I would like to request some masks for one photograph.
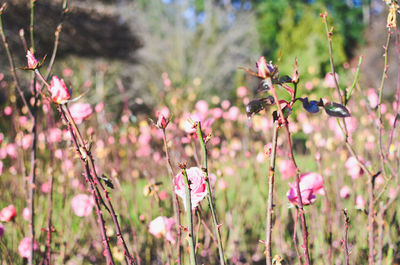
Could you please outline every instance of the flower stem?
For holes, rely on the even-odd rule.
[[[210,183],[208,176],[207,155],[207,151],[205,142],[203,137],[203,133],[201,129],[201,123],[197,121],[196,127],[197,125],[197,135],[199,139],[202,152],[203,164],[203,168],[202,168],[205,174],[206,178],[208,201],[212,216],[216,235],[217,236],[218,248],[219,252],[220,262],[221,265],[225,265],[226,264],[224,254],[223,246],[220,233],[218,220],[216,214]]]
[[[193,233],[193,219],[192,214],[191,195],[190,184],[188,178],[185,168],[182,168],[182,173],[184,177],[184,179],[186,190],[186,213],[188,229],[188,235],[190,251],[190,264],[192,265],[196,265],[196,260],[195,245]]]
[[[270,162],[268,176],[268,200],[267,205],[266,228],[266,239],[265,243],[266,249],[266,265],[272,265],[271,241],[272,227],[272,222],[273,200],[273,191],[275,171],[276,151],[277,146],[278,130],[278,121],[275,121],[273,127],[273,131],[272,148],[270,158]]]

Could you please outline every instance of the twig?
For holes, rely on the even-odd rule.
[[[349,263],[349,258],[348,241],[348,234],[349,224],[350,220],[348,216],[347,209],[343,209],[343,213],[345,218],[345,222],[344,235],[343,244],[345,256],[345,265],[348,265]]]
[[[192,211],[191,198],[191,194],[190,183],[186,172],[185,165],[181,165],[182,169],[182,173],[184,177],[184,179],[186,190],[186,213],[188,229],[188,238],[190,250],[190,264],[192,265],[196,265],[196,259],[195,255],[196,255],[195,249],[195,245],[193,231],[193,222]]]
[[[272,229],[272,223],[273,201],[273,191],[274,185],[275,169],[276,153],[278,133],[278,121],[274,121],[273,128],[272,148],[270,156],[270,162],[268,176],[268,200],[267,205],[266,228],[266,239],[265,243],[266,251],[266,265],[272,265],[271,241]]]
[[[221,238],[220,230],[219,229],[220,225],[217,218],[213,199],[211,187],[208,175],[207,155],[206,142],[205,144],[203,133],[201,128],[201,124],[202,123],[198,122],[195,126],[197,127],[197,135],[199,139],[202,152],[203,166],[202,170],[204,171],[206,178],[208,203],[210,208],[213,220],[216,237],[217,237],[220,262],[221,265],[225,265],[226,264],[224,254],[223,246]]]
[[[176,252],[177,258],[177,264],[180,265],[181,263],[181,251],[182,247],[181,236],[181,221],[180,214],[181,212],[178,197],[174,190],[175,185],[174,184],[174,174],[171,163],[167,144],[166,132],[166,128],[162,128],[163,138],[164,147],[166,156],[168,170],[171,178],[172,186],[173,207],[174,209],[175,218],[177,225],[177,250],[176,248],[177,254]]]

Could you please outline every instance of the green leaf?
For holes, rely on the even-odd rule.
[[[327,114],[330,116],[343,118],[346,117],[350,117],[351,115],[347,108],[340,104],[333,102],[331,102],[324,105],[324,108]]]

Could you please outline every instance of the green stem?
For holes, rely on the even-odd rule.
[[[192,265],[196,265],[196,261],[195,244],[193,234],[193,221],[192,212],[191,197],[191,193],[189,180],[185,168],[182,168],[182,173],[184,177],[184,179],[186,190],[186,213],[188,229],[188,234],[190,250],[190,264]]]
[[[226,264],[225,260],[223,247],[220,233],[218,220],[217,218],[212,195],[212,192],[208,176],[207,155],[207,151],[206,146],[201,128],[201,123],[197,121],[197,135],[199,139],[202,153],[203,161],[203,170],[205,174],[208,194],[208,201],[212,216],[216,235],[217,237],[218,247],[220,259],[220,263],[221,265],[225,265]]]

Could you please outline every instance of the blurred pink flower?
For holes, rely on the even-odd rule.
[[[369,90],[368,88],[368,100],[371,108],[375,108],[378,104],[379,98],[377,94],[375,89],[374,88],[370,88]]]
[[[22,137],[21,142],[22,147],[24,150],[28,150],[32,145],[33,141],[33,136],[31,134],[27,134]]]
[[[71,96],[69,91],[63,79],[59,79],[57,76],[53,76],[51,82],[49,90],[51,93],[52,101],[58,104],[62,104],[69,100]]]
[[[0,159],[0,175],[2,175],[3,171],[3,163]]]
[[[221,107],[226,110],[227,109],[229,108],[231,104],[230,103],[228,100],[223,100],[221,103]]]
[[[342,130],[338,124],[337,120],[338,119],[333,117],[328,119],[329,128],[334,131],[335,136],[341,140],[344,140],[344,136],[342,132]],[[346,123],[347,128],[349,135],[349,137],[352,137],[352,135],[355,131],[357,128],[358,122],[357,124],[357,119],[353,117],[348,117],[344,119]],[[343,123],[341,120],[340,123],[343,129]]]
[[[34,69],[38,66],[38,62],[34,55],[28,50],[26,55],[28,66],[28,68],[33,69]]]
[[[312,173],[305,173],[300,176],[300,189],[303,205],[307,205],[310,204],[316,200],[316,194],[323,194],[323,180],[322,176],[316,173],[310,172]],[[287,196],[290,202],[294,204],[298,204],[298,197],[297,192],[296,183],[292,183],[288,192],[287,191]]]
[[[19,255],[24,258],[29,258],[31,254],[30,251],[30,250],[32,243],[32,239],[27,237],[24,237],[20,242],[18,248]],[[33,250],[36,251],[39,249],[39,244],[36,242],[34,242],[33,245]]]
[[[28,122],[28,118],[25,116],[20,116],[18,120],[19,123],[21,127],[25,127],[26,126]]]
[[[70,68],[69,67],[65,68],[62,72],[63,76],[68,77],[72,76],[73,74],[73,70]]]
[[[306,82],[305,84],[305,88],[310,91],[311,90],[313,89],[313,85],[312,82]]]
[[[136,156],[139,157],[143,157],[150,156],[151,154],[151,147],[148,145],[144,145],[142,146],[138,149],[136,151]]]
[[[325,77],[324,84],[326,86],[330,88],[335,88],[336,86],[333,74],[331,73],[327,73]],[[335,73],[335,76],[338,83],[339,81],[339,77],[337,73]]]
[[[175,223],[174,218],[169,218],[162,216],[160,216],[150,222],[149,227],[149,232],[153,235],[158,238],[164,237],[173,244],[175,243],[175,239],[173,234]]]
[[[0,241],[3,236],[5,232],[5,229],[2,223],[0,223]]]
[[[167,200],[169,196],[168,197],[168,193],[164,190],[163,190],[159,192],[158,195],[161,201],[163,201]]]
[[[296,170],[296,169],[292,161],[288,159],[284,160],[281,160],[279,164],[279,171],[281,175],[282,179],[286,180],[294,176],[295,176]]]
[[[15,158],[13,159],[17,158],[18,154],[17,147],[14,143],[9,143],[6,148],[7,153],[10,158]]]
[[[207,117],[209,106],[208,108],[208,104],[205,100],[201,100],[199,101],[195,104],[195,108],[199,113],[200,115],[203,119]]]
[[[73,166],[73,162],[71,160],[67,159],[63,161],[62,164],[62,168],[64,172],[68,172],[72,170],[74,165]]]
[[[49,131],[48,138],[48,142],[52,143],[61,142],[62,138],[62,131],[58,128],[50,128]]]
[[[0,211],[0,221],[4,222],[8,222],[13,220],[15,218],[16,214],[16,209],[14,205],[12,204],[4,208]]]
[[[347,170],[347,173],[354,179],[356,179],[360,177],[364,172],[360,166],[359,165],[356,158],[356,157],[351,156],[353,157],[349,157],[345,163],[345,166]],[[361,158],[359,158],[361,162],[363,162],[365,161]]]
[[[247,88],[243,86],[239,86],[241,87],[238,87],[236,92],[238,97],[240,97],[241,98],[246,96],[247,94]]]
[[[27,208],[24,208],[22,212],[22,216],[24,220],[29,221],[30,219],[30,212],[29,208],[25,207]]]
[[[240,111],[238,107],[234,106],[232,106],[229,110],[224,117],[225,118],[229,120],[234,121],[238,120],[238,119],[240,115]]]
[[[222,117],[224,112],[223,111],[221,108],[214,108],[212,111],[212,115],[214,119],[218,119]]]
[[[265,78],[270,75],[270,73],[266,60],[264,56],[261,56],[257,63],[258,74],[260,78]]]
[[[8,106],[7,105],[4,109],[4,113],[6,116],[10,116],[11,115],[13,111],[12,107]]]
[[[224,190],[228,188],[228,183],[222,178],[220,178],[217,182],[217,188],[220,190]]]
[[[90,104],[86,103],[76,103],[70,106],[70,111],[72,116],[74,120],[77,124],[81,124],[83,120],[89,117],[92,113],[93,112],[91,107]]]
[[[341,188],[339,194],[340,192],[340,197],[344,199],[348,198],[350,195],[351,190],[350,189],[348,186],[345,186]]]
[[[46,194],[50,192],[51,186],[50,181],[46,181],[48,182],[44,182],[41,186],[40,189],[43,193],[47,193]]]
[[[204,172],[200,168],[196,167],[192,167],[186,170],[190,185],[191,193],[191,201],[192,209],[195,209],[198,205],[200,201],[204,199],[207,194],[206,181]],[[175,176],[174,180],[175,192],[178,196],[182,198],[185,209],[187,209],[186,202],[186,190],[184,177],[181,171]]]
[[[359,194],[356,198],[356,208],[359,209],[364,209],[366,203],[362,196],[360,195]]]
[[[71,205],[74,212],[77,216],[81,217],[85,217],[90,215],[92,211],[94,204],[93,198],[85,194],[77,194],[71,201]]]
[[[98,102],[100,103],[96,104],[95,109],[96,112],[98,113],[104,110],[104,103],[102,102]]]

